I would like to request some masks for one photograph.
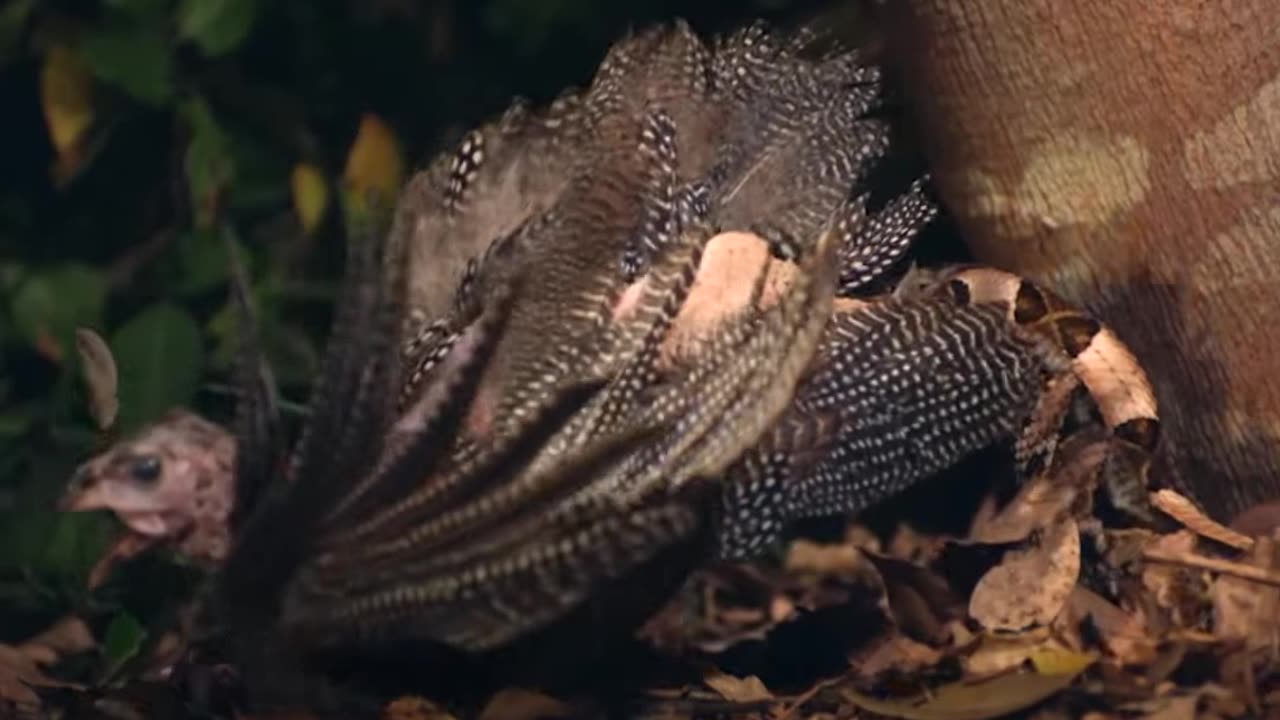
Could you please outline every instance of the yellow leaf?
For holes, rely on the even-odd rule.
[[[912,697],[881,699],[849,690],[842,691],[846,698],[861,709],[881,715],[908,720],[984,720],[1001,717],[1032,706],[1066,688],[1093,662],[1094,658],[1064,651],[1052,651],[1055,656],[1047,672],[1022,672],[1008,673],[977,681],[958,681],[936,688],[930,693]]]
[[[1043,675],[1074,675],[1078,674],[1098,660],[1094,653],[1080,653],[1049,646],[1042,646],[1030,653],[1030,659],[1037,672]]]
[[[54,171],[61,176],[69,175],[79,163],[85,137],[92,126],[94,118],[92,103],[92,81],[88,70],[80,59],[67,47],[55,44],[47,52],[40,76],[41,103],[51,140],[58,154],[58,168]]]
[[[344,177],[355,202],[362,205],[370,192],[376,192],[382,202],[392,203],[399,190],[404,173],[404,165],[399,141],[394,131],[376,115],[366,113],[361,120],[355,140],[349,152]]]
[[[292,169],[291,182],[294,208],[305,233],[309,234],[313,232],[322,220],[328,205],[328,187],[321,171],[313,165],[306,163],[299,163]]]

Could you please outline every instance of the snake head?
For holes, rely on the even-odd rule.
[[[90,581],[91,587],[100,584],[118,563],[157,545],[169,546],[194,563],[211,569],[224,558],[227,545],[227,518],[232,504],[235,443],[229,432],[186,410],[173,410],[154,424],[115,444],[78,467],[59,502],[59,509],[73,512],[109,510],[124,524],[125,532],[94,569]]]

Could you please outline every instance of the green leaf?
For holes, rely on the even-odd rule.
[[[105,280],[100,272],[84,265],[69,264],[28,275],[17,288],[13,301],[12,310],[16,326],[25,339],[57,360],[70,349],[69,342],[77,326],[100,326],[106,291]],[[48,346],[51,341],[56,347]]]
[[[82,36],[80,48],[93,73],[106,82],[121,88],[140,101],[155,106],[163,106],[169,103],[174,95],[171,48],[166,38],[155,29],[144,26],[118,26],[93,30]]]
[[[86,583],[90,572],[105,550],[117,526],[113,517],[104,512],[69,513],[27,510],[22,512],[0,514],[0,568],[19,569],[42,581],[42,585],[62,587],[65,595],[72,597],[87,597]]]
[[[127,612],[120,612],[114,616],[105,633],[102,645],[104,656],[103,678],[107,679],[113,676],[130,660],[136,656],[141,649],[147,634],[146,630],[136,617]]]
[[[190,403],[198,390],[205,363],[201,334],[197,323],[187,311],[175,305],[162,303],[148,308],[134,317],[113,335],[110,347],[120,369],[120,416],[117,427],[123,433],[158,418],[172,407]]]
[[[176,246],[178,273],[174,287],[176,291],[185,295],[197,295],[211,290],[225,284],[229,275],[225,246],[217,231],[212,229],[197,229],[179,236]]]
[[[186,152],[186,173],[196,219],[196,227],[207,228],[215,220],[221,195],[236,173],[231,139],[217,121],[207,103],[201,98],[197,98],[183,105],[183,113],[191,128],[192,136]]]
[[[226,205],[238,211],[248,211],[252,214],[276,212],[281,206],[290,203],[289,177],[291,170],[290,159],[281,149],[281,145],[266,142],[249,132],[233,134],[235,176]]]
[[[6,66],[17,54],[28,17],[34,6],[34,0],[14,0],[0,10],[0,68]]]
[[[257,0],[182,0],[177,12],[178,31],[181,39],[193,41],[206,56],[212,57],[224,54],[238,47],[247,36],[253,25],[257,12]]]

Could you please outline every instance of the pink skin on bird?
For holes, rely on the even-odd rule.
[[[755,296],[757,309],[766,309],[777,303],[799,276],[800,270],[796,263],[772,257],[766,240],[752,233],[728,230],[709,239],[704,249],[692,287],[663,342],[660,367],[666,369],[677,363],[680,358],[696,351],[700,344],[714,335],[715,331],[732,318],[749,309]],[[467,428],[473,439],[485,438],[492,427],[496,388],[482,387],[467,419]],[[632,317],[652,276],[647,276],[626,287],[612,308],[612,319],[618,323]],[[836,298],[833,312],[853,312],[864,306],[867,302],[849,298]],[[757,284],[760,291],[756,298]]]
[[[226,521],[232,504],[235,443],[229,432],[187,411],[174,410],[155,423],[81,465],[60,502],[61,509],[71,511],[111,510],[122,522],[127,531],[95,569],[90,584],[97,585],[121,561],[159,543],[170,544],[184,556],[205,567],[214,567],[224,558],[228,543]]]

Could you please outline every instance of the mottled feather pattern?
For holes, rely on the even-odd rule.
[[[746,201],[767,178],[793,173],[795,211],[777,222],[799,236],[820,234],[869,161],[883,152],[884,130],[874,123],[844,139],[847,149],[829,146],[845,130],[855,131],[870,95],[845,98],[799,79],[805,66],[788,57],[768,33],[749,36],[731,87],[716,86],[716,58],[681,24],[672,32],[645,31],[617,44],[586,91],[573,97],[577,155],[544,209],[508,215],[501,262],[492,262],[491,244],[476,248],[464,268],[452,316],[427,321],[405,347],[407,370],[400,397],[401,411],[421,392],[429,392],[467,322],[462,309],[507,278],[523,278],[504,327],[486,357],[478,388],[491,388],[495,425],[464,462],[420,461],[437,475],[416,490],[336,524],[333,539],[316,538],[328,550],[299,581],[291,615],[302,628],[315,613],[363,613],[373,607],[415,605],[424,622],[430,614],[422,598],[444,598],[466,572],[485,572],[480,558],[493,557],[495,582],[502,577],[502,548],[526,542],[537,533],[594,526],[626,513],[603,500],[602,487],[631,488],[630,502],[642,503],[655,488],[676,486],[698,477],[710,481],[747,448],[783,409],[823,333],[844,237],[832,229],[816,255],[811,244],[794,249],[808,270],[785,300],[760,316],[743,317],[707,343],[701,360],[681,377],[662,376],[654,369],[659,332],[678,310],[679,287],[687,288],[697,258],[672,240],[688,220],[752,224]],[[487,163],[495,163],[496,134],[509,141],[512,127],[524,127],[538,116],[522,109],[496,126],[470,133],[451,160],[442,205],[455,222],[491,201],[481,180]],[[654,288],[674,294],[645,301],[628,331],[610,329],[609,312],[626,281],[654,271]],[[759,115],[732,123],[718,143],[706,131],[722,121],[711,100],[733,95],[749,99],[763,97]],[[615,438],[654,432],[667,440],[627,444],[593,472],[601,481],[569,473]],[[724,163],[730,172],[716,176],[710,161],[749,157],[724,150],[739,136],[772,139],[778,144],[752,162]],[[564,432],[547,436],[545,449],[521,448],[532,430],[556,408],[569,411]],[[783,98],[788,92],[807,93],[795,101],[809,113],[798,121]],[[601,374],[597,388],[569,401],[585,379]],[[820,71],[847,70],[839,55]],[[421,578],[417,595],[404,589],[416,574]],[[473,539],[455,552],[445,550],[465,537]],[[769,45],[759,62],[748,50]],[[341,609],[320,600],[333,594]],[[404,213],[398,222],[422,225]],[[448,242],[471,242],[455,232]],[[769,217],[767,206],[753,216]]]
[[[853,295],[883,275],[895,264],[905,257],[919,231],[937,216],[938,208],[925,194],[924,185],[928,178],[922,178],[912,183],[907,192],[894,198],[864,223],[843,225],[841,230],[851,234],[843,244],[840,255],[840,291],[842,295]]]
[[[590,84],[539,110],[517,102],[504,116],[474,130],[409,183],[385,243],[352,243],[348,275],[308,419],[286,477],[256,509],[221,579],[223,599],[245,601],[304,650],[421,641],[488,657],[572,615],[613,583],[644,580],[661,558],[679,557],[689,568],[709,558],[708,538],[722,559],[752,558],[797,518],[861,511],[1000,438],[1014,437],[1036,452],[1058,424],[1043,389],[1067,368],[1047,338],[1010,319],[1008,305],[957,299],[944,283],[905,281],[902,292],[851,304],[845,299],[885,280],[937,212],[920,182],[868,215],[867,173],[889,150],[889,126],[869,115],[881,101],[880,72],[847,49],[812,53],[817,33],[780,34],[759,23],[706,44],[683,23],[635,32],[613,46]],[[769,242],[749,303],[728,313],[671,360],[662,349],[690,296],[713,234],[749,230]],[[269,527],[300,527],[303,535],[273,547]],[[791,271],[789,285],[768,285],[779,266]]]
[[[730,558],[745,558],[776,538],[785,522],[806,516],[858,512],[1001,438],[1013,436],[1031,412],[1048,372],[1045,347],[1037,339],[1012,332],[998,307],[957,306],[946,297],[908,301],[888,300],[835,316],[827,331],[812,374],[800,386],[793,405],[751,459],[736,471],[748,487],[726,482],[723,553]],[[770,504],[771,516],[757,515],[760,504]],[[761,492],[774,500],[760,500]]]

